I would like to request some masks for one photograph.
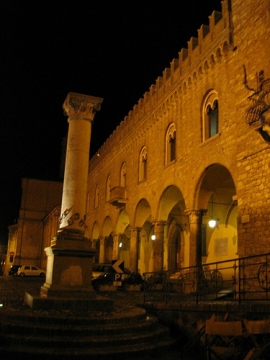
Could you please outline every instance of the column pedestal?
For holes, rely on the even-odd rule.
[[[46,281],[41,288],[40,295],[43,297],[74,298],[95,298],[95,293],[91,284],[93,258],[95,257],[96,250],[91,247],[91,244],[88,239],[84,238],[83,233],[76,230],[66,229],[68,230],[60,230],[57,237],[51,241],[51,247],[46,248],[47,262]]]

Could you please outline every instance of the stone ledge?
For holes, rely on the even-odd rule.
[[[114,304],[114,300],[104,299],[93,299],[71,298],[65,298],[47,297],[34,296],[25,291],[24,299],[24,303],[32,309],[37,310],[65,310],[63,309],[75,311],[78,310],[83,311],[81,310],[89,311],[93,310],[94,311],[105,311],[109,312],[113,310]]]

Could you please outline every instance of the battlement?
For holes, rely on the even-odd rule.
[[[178,58],[174,58],[171,62],[169,67],[164,69],[162,75],[157,78],[155,84],[151,85],[149,89],[138,102],[114,131],[98,151],[98,155],[105,154],[110,151],[113,144],[118,143],[128,134],[130,134],[135,125],[138,128],[139,121],[151,110],[158,117],[162,109],[165,97],[167,97],[169,91],[173,90],[174,94],[169,101],[173,104],[178,91],[185,91],[191,83],[208,71],[216,62],[220,61],[222,55],[227,53],[232,44],[232,34],[230,0],[221,0],[222,11],[213,11],[209,18],[209,25],[202,24],[198,30],[198,37],[191,37],[187,44],[187,48],[182,48],[178,54]],[[93,166],[99,158],[96,153],[91,160],[91,166]]]

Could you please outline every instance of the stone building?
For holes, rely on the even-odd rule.
[[[44,250],[44,246],[49,246],[50,241],[57,231],[60,212],[60,207],[62,192],[62,182],[47,181],[34,179],[28,179],[24,178],[21,183],[22,187],[22,195],[18,223],[10,226],[9,231],[8,248],[5,269],[6,273],[12,264],[31,264],[46,269],[46,258]]]
[[[143,96],[90,161],[87,224],[88,235],[97,248],[100,262],[107,262],[113,259],[123,259],[127,268],[139,272],[168,269],[208,262],[219,261],[246,255],[270,252],[269,231],[270,216],[269,211],[270,152],[267,125],[270,121],[270,51],[267,45],[270,40],[270,0],[248,0],[223,0],[222,12],[212,11],[208,25],[200,25],[197,38],[191,38],[186,49],[180,50],[178,58],[171,61],[170,65]],[[211,218],[218,221],[212,229],[207,224]]]
[[[117,259],[124,260],[126,268],[140,272],[171,269],[203,263],[226,260],[242,256],[270,252],[270,211],[270,146],[270,47],[270,0],[223,0],[221,12],[215,11],[209,16],[209,25],[200,25],[197,38],[193,37],[189,40],[187,48],[180,50],[178,58],[172,60],[169,66],[137,103],[90,161],[85,235],[97,250],[96,261],[107,262]],[[40,257],[41,265],[45,266],[44,248],[48,246],[56,227],[57,210],[52,207],[41,220],[43,234],[36,248],[35,256]],[[213,225],[209,228],[209,220],[216,220]]]

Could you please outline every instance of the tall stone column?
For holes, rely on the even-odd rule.
[[[91,285],[92,267],[93,259],[95,252],[91,245],[90,241],[84,237],[85,229],[88,169],[91,131],[92,122],[96,113],[100,108],[103,99],[85,95],[73,93],[69,93],[63,105],[63,108],[68,117],[69,128],[68,133],[66,157],[60,221],[59,229],[56,236],[51,242],[51,247],[45,249],[47,256],[47,267],[46,282],[41,288],[41,296],[68,297],[89,297],[93,290]]]
[[[76,230],[80,232],[84,229],[86,208],[89,155],[92,123],[96,112],[99,110],[103,99],[73,93],[69,93],[63,105],[64,110],[68,117],[68,121],[69,125],[66,154],[64,178],[60,223],[60,229]]]
[[[185,213],[189,216],[190,232],[190,266],[200,266],[202,262],[202,234],[201,229],[202,223],[202,219],[204,215],[207,211],[206,209],[189,209],[191,210],[186,210]]]
[[[154,241],[153,242],[154,250],[153,248],[154,260],[154,271],[163,271],[163,267],[164,259],[163,260],[164,252],[164,227],[166,223],[161,221],[159,222],[152,223],[154,224],[154,234],[156,237]]]
[[[130,270],[133,272],[138,272],[138,263],[139,245],[140,230],[142,229],[134,227],[136,228],[131,228],[130,249]]]

